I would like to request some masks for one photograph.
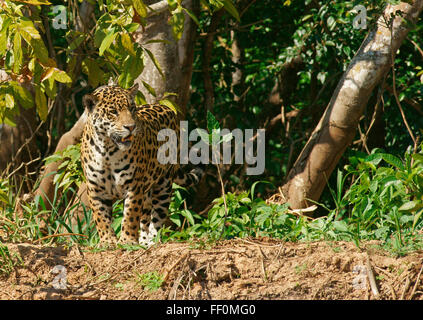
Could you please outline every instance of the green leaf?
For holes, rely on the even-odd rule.
[[[212,134],[213,130],[221,129],[220,128],[219,122],[216,119],[214,115],[209,111],[207,111],[207,128],[210,134],[211,132]]]
[[[391,154],[383,153],[382,156],[383,160],[390,164],[398,169],[403,170],[405,169],[403,163],[400,159],[395,156]]]
[[[50,67],[43,75],[41,79],[41,82],[50,78],[50,77],[59,82],[64,83],[72,83],[72,80],[66,72],[54,67]]]
[[[420,209],[423,207],[423,203],[420,201],[412,200],[414,201],[409,201],[403,204],[398,210],[401,211],[415,211]]]
[[[172,12],[172,15],[168,21],[168,22],[172,27],[172,31],[173,37],[177,40],[181,39],[183,32],[184,28],[185,16],[183,12],[182,13],[182,9],[179,5],[178,9]]]
[[[45,94],[42,92],[40,87],[36,87],[35,90],[35,102],[37,111],[41,121],[45,121],[47,118],[48,111],[47,100]]]
[[[5,97],[6,108],[11,109],[13,109],[15,105],[14,99],[13,95],[12,95],[8,93],[7,94],[6,92]]]
[[[72,51],[79,47],[84,40],[86,39],[87,35],[87,34],[82,33],[76,34],[76,31],[75,33],[76,35],[72,42],[71,42],[69,46],[69,50]]]
[[[34,103],[33,98],[30,92],[25,88],[19,85],[19,83],[15,81],[11,81],[10,80],[9,85],[11,85],[13,89],[13,94],[15,98],[19,101],[23,108],[27,109],[33,107]]]
[[[56,98],[57,88],[55,80],[51,77],[50,77],[41,84],[44,86],[43,88],[45,92],[49,98],[54,100]]]
[[[51,3],[49,1],[45,0],[21,0],[18,2],[21,2],[33,5],[51,5]]]
[[[144,64],[143,53],[141,49],[137,49],[137,55],[135,56],[128,55],[123,64],[123,71],[118,79],[119,84],[124,88],[128,88],[132,86],[135,80],[142,72],[144,68]]]
[[[159,101],[159,103],[168,107],[174,111],[176,113],[182,113],[179,106],[174,102],[168,99],[163,99]]]
[[[414,231],[414,229],[423,212],[423,209],[421,210],[416,214],[415,214],[412,227]]]
[[[48,62],[48,51],[44,43],[41,39],[33,39],[35,38],[31,39],[31,47],[33,48],[35,57],[43,64],[47,64]]]
[[[0,30],[0,55],[2,55],[6,52],[7,46],[7,30],[12,20],[11,18],[3,18]]]
[[[99,55],[102,56],[105,50],[107,50],[110,46],[118,34],[115,31],[113,27],[106,35],[101,44],[99,48]]]
[[[200,23],[197,18],[191,11],[186,8],[183,8],[183,9],[191,18],[197,25],[198,26],[200,27]]]
[[[54,75],[54,79],[59,82],[64,83],[72,83],[72,80],[66,72],[55,68]]]
[[[24,39],[29,44],[31,43],[31,39],[41,39],[41,37],[38,31],[35,27],[32,21],[27,18],[22,17],[24,18],[21,18],[20,22],[16,27],[19,31]]]
[[[224,7],[226,11],[232,15],[239,23],[240,21],[240,17],[238,12],[234,6],[231,0],[223,0]]]
[[[272,185],[274,189],[274,185],[270,182],[266,181],[257,181],[253,183],[250,189],[251,199],[252,200],[254,199],[255,189],[256,185],[260,183],[263,183]]]
[[[142,80],[143,85],[148,91],[151,94],[155,97],[156,97],[156,94],[154,88],[153,88],[147,83],[143,81]]]
[[[104,77],[104,73],[97,63],[94,59],[87,58],[83,60],[82,65],[82,69],[83,73],[87,74],[88,78],[88,81],[91,87],[96,88],[102,80]]]
[[[183,216],[187,219],[190,224],[190,225],[194,225],[195,223],[193,216],[190,210],[182,210],[181,212],[182,216]]]
[[[18,74],[21,68],[23,61],[23,54],[21,44],[21,37],[20,33],[16,32],[14,36],[13,47],[13,58],[14,56],[13,73]]]
[[[212,144],[211,143],[211,138],[210,134],[207,133],[204,129],[198,128],[196,130],[198,135],[199,135],[201,140],[208,145]]]
[[[125,48],[128,53],[134,56],[136,55],[132,41],[130,37],[127,33],[121,33],[120,36],[121,43],[124,48]]]
[[[142,0],[132,0],[132,3],[134,7],[137,12],[141,17],[146,18],[147,16],[147,8],[145,4],[144,4]]]
[[[158,61],[155,57],[151,51],[145,48],[143,48],[147,53],[150,58],[157,69],[162,77],[165,78],[165,76]]]

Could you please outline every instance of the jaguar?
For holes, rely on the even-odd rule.
[[[161,129],[170,129],[179,132],[179,123],[177,113],[170,107],[158,104],[135,105],[135,97],[138,91],[137,84],[127,90],[111,84],[99,87],[90,94],[86,94],[82,100],[87,117],[81,140],[81,161],[87,185],[87,193],[101,244],[139,244],[150,246],[159,229],[168,221],[168,209],[171,198],[172,184],[174,182],[180,185],[189,186],[198,182],[204,172],[200,167],[186,173],[176,164],[163,164],[157,158],[159,147],[165,143],[156,138]],[[119,199],[123,199],[123,214],[119,241],[112,227],[112,204]]]

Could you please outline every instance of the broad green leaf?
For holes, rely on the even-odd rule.
[[[86,74],[88,75],[88,81],[91,87],[96,88],[102,80],[104,77],[104,73],[101,69],[96,61],[92,59],[86,58],[82,63],[82,71]]]
[[[214,115],[209,111],[207,111],[207,128],[210,134],[211,132],[212,134],[213,130],[221,129],[220,128],[219,122],[216,119]]]
[[[345,221],[341,220],[339,221],[334,221],[333,224],[335,230],[342,232],[348,232],[348,227]]]
[[[40,87],[36,87],[35,90],[35,102],[37,111],[41,121],[45,121],[47,118],[48,111],[47,100],[45,94],[42,92]]]
[[[378,165],[382,159],[382,155],[379,153],[374,153],[376,154],[371,154],[364,159],[364,163],[365,162],[369,163],[373,165]]]
[[[382,156],[383,160],[390,164],[398,169],[403,170],[404,170],[404,167],[403,163],[400,159],[395,156],[391,154],[383,153]]]
[[[34,103],[33,98],[30,92],[25,88],[19,85],[19,83],[15,81],[11,81],[10,80],[9,85],[11,85],[13,89],[13,94],[15,98],[19,101],[23,108],[27,109],[32,107]]]
[[[191,11],[186,8],[183,8],[183,9],[191,18],[197,25],[198,26],[200,27],[200,23],[197,18]]]
[[[414,231],[414,229],[423,212],[423,209],[421,210],[416,214],[414,215],[414,219],[412,227]]]
[[[18,74],[21,68],[23,61],[23,55],[21,43],[21,37],[20,33],[15,33],[14,37],[13,46],[13,58],[14,56],[13,73]]]
[[[121,33],[120,36],[122,46],[126,49],[128,53],[134,56],[136,55],[136,53],[134,49],[133,43],[130,37],[127,33]]]
[[[15,103],[14,98],[12,94],[7,93],[6,92],[5,97],[6,108],[11,109],[13,109],[15,105]]]
[[[107,34],[101,43],[99,50],[99,55],[102,56],[105,50],[107,50],[110,46],[118,34],[117,32],[116,34],[113,27]]]
[[[136,105],[142,105],[147,104],[146,99],[142,92],[140,91],[138,91],[135,97],[135,101]]]
[[[193,216],[190,210],[182,210],[181,212],[182,216],[183,216],[187,219],[190,224],[190,225],[194,225],[195,223]]]
[[[45,0],[21,0],[18,2],[21,2],[33,5],[51,5],[51,3],[49,1]]]
[[[231,0],[223,0],[225,10],[229,13],[239,22],[240,20],[239,14],[235,7],[234,6]]]
[[[54,71],[55,69],[56,68],[52,67],[50,68],[49,68],[45,71],[41,77],[41,80],[39,81],[43,82],[43,81],[48,79],[54,75]]]
[[[0,55],[2,55],[6,52],[7,46],[7,30],[12,20],[10,19],[12,18],[4,18],[0,28]]]
[[[123,71],[118,79],[119,84],[124,88],[128,88],[132,86],[135,80],[142,72],[144,68],[143,53],[141,49],[139,49],[136,56],[128,55],[124,62],[123,67]]]
[[[136,23],[131,23],[129,24],[124,26],[125,30],[129,33],[135,32],[140,26],[140,24]]]
[[[54,79],[59,82],[64,83],[72,83],[72,80],[66,72],[55,68],[54,75]]]
[[[163,99],[159,101],[159,103],[168,107],[174,111],[176,113],[182,113],[179,106],[174,102],[168,99]]]
[[[169,219],[179,227],[181,227],[181,222],[178,214],[173,214],[169,216]]]
[[[185,16],[183,12],[182,11],[181,7],[178,7],[178,9],[172,12],[172,15],[168,21],[168,22],[172,27],[172,31],[173,37],[177,40],[181,39],[183,32],[184,28]]]
[[[86,39],[87,35],[83,33],[79,33],[81,34],[77,34],[74,39],[70,44],[68,49],[72,51],[79,47],[82,42]]]
[[[423,202],[414,200],[413,201],[409,201],[403,204],[398,210],[403,211],[415,211],[423,207]]]
[[[199,128],[196,129],[198,135],[202,141],[208,145],[212,144],[211,143],[211,137],[209,133],[206,130]]]
[[[32,21],[26,18],[22,18],[19,23],[16,27],[19,31],[26,42],[29,44],[31,43],[31,39],[41,39],[41,37],[38,31],[35,27]]]
[[[48,55],[48,51],[44,43],[41,39],[33,39],[35,38],[31,39],[31,47],[33,48],[35,57],[43,64],[47,64],[49,59]]]
[[[143,85],[148,91],[149,93],[155,97],[156,97],[156,94],[154,88],[153,88],[147,83],[143,81],[142,80]]]
[[[43,88],[45,92],[50,99],[55,99],[56,97],[57,89],[56,82],[52,76],[42,83],[43,87],[44,86]]]
[[[155,57],[151,51],[145,48],[143,48],[147,53],[150,58],[159,72],[162,77],[165,78],[165,77],[162,70],[160,65],[158,61]]]
[[[55,80],[62,83],[70,83],[73,81],[72,80],[67,73],[54,67],[50,67],[43,75],[41,79],[41,82],[50,78],[51,77]]]
[[[145,4],[144,4],[142,0],[132,0],[132,3],[134,7],[137,12],[141,17],[146,18],[147,16],[147,8]]]

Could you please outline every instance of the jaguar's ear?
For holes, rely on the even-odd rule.
[[[139,88],[139,84],[137,83],[135,84],[129,89],[128,89],[130,97],[133,99],[134,99],[137,93]]]
[[[83,96],[82,102],[85,109],[86,109],[90,112],[93,110],[99,99],[95,96],[90,94],[87,94]]]

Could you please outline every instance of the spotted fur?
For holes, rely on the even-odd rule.
[[[180,174],[178,166],[169,164],[165,165],[159,163],[157,159],[157,151],[163,142],[157,141],[157,134],[161,129],[168,128],[179,132],[177,117],[174,111],[168,107],[156,104],[150,105],[136,106],[134,99],[139,87],[136,85],[130,89],[126,90],[116,86],[103,86],[98,88],[91,94],[84,96],[83,101],[88,117],[84,130],[81,145],[81,157],[84,173],[86,178],[89,202],[100,238],[101,243],[117,243],[117,238],[111,226],[112,220],[112,204],[117,199],[124,199],[124,209],[119,242],[132,244],[139,243],[149,245],[159,229],[167,219],[167,215],[173,181],[183,185],[197,182],[202,171],[197,169],[187,175]]]

